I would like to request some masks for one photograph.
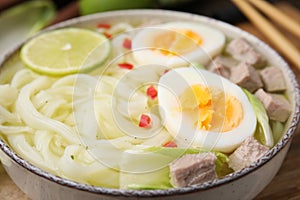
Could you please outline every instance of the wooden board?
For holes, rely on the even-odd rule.
[[[256,200],[273,199],[284,199],[295,200],[300,199],[300,130],[299,126],[295,133],[292,144],[289,151],[287,156],[279,172],[269,185],[255,198]],[[21,191],[17,187],[8,176],[0,165],[0,200],[29,200],[29,198]],[[54,22],[58,22],[78,15],[77,4],[73,4],[59,12],[58,17]],[[300,21],[300,12],[290,5],[286,3],[276,4],[279,8],[294,18]],[[254,27],[249,23],[243,23],[236,25],[239,27],[255,35],[269,44],[269,41]],[[300,40],[296,38],[288,33],[284,32],[287,37],[292,40],[295,45],[300,49]],[[300,80],[300,71],[295,67],[291,65],[292,69],[296,75],[298,80]]]

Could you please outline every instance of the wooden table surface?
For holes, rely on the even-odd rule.
[[[300,200],[300,127],[298,126],[293,139],[292,144],[285,160],[279,172],[272,181],[255,199],[260,200],[270,199],[275,200],[279,199]],[[21,191],[17,187],[8,176],[0,164],[0,200],[29,200],[29,198]],[[76,17],[78,14],[77,6],[73,4],[63,9],[58,13],[58,17],[56,18],[55,23],[69,18]],[[300,22],[300,12],[296,9],[290,5],[286,3],[275,4],[276,6],[289,15]],[[272,46],[269,42],[254,26],[247,22],[243,23],[237,25],[237,26],[255,35],[266,42]],[[284,32],[287,37],[300,49],[300,40],[292,35],[288,33]],[[290,66],[296,75],[299,82],[300,82],[300,70],[292,65]],[[283,28],[279,30],[284,31]]]

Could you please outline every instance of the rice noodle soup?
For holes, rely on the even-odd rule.
[[[285,124],[291,114],[291,107],[286,92],[286,83],[280,68],[273,66],[244,38],[227,38],[221,31],[204,24],[183,21],[134,23],[122,22],[108,23],[100,21],[96,27],[80,28],[71,27],[45,32],[27,41],[2,67],[0,75],[0,130],[1,136],[19,156],[42,169],[58,176],[86,184],[110,188],[145,190],[150,189],[164,189],[189,186],[219,179],[248,166],[262,156],[279,141],[282,136]]]

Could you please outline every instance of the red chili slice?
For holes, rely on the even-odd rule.
[[[151,125],[151,119],[148,115],[142,114],[140,118],[139,127],[145,128],[149,128]]]
[[[178,146],[177,145],[174,141],[170,141],[166,143],[162,146],[166,147],[170,147],[174,148]]]
[[[155,99],[157,96],[157,92],[156,88],[152,85],[147,89],[147,95],[153,99]]]
[[[134,68],[134,66],[132,64],[128,63],[120,63],[117,65],[121,68],[127,69],[130,70]]]
[[[107,29],[111,28],[111,25],[106,23],[101,23],[97,25],[98,28],[102,28]]]
[[[132,45],[132,43],[130,39],[129,38],[125,38],[123,42],[123,47],[127,49],[131,49]]]
[[[169,69],[165,69],[163,73],[165,74],[169,72]]]
[[[112,37],[112,35],[106,32],[102,33],[109,39],[113,38]]]

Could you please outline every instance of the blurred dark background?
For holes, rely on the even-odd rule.
[[[217,19],[231,23],[236,23],[241,22],[246,20],[246,19],[238,9],[228,0],[195,0],[193,1],[192,1],[177,7],[165,7],[168,9],[189,12],[197,14],[199,14],[212,17]],[[296,7],[300,10],[300,0],[268,0],[269,2],[274,3],[283,2],[287,2]]]
[[[246,19],[233,5],[230,0],[176,0],[178,1],[172,0],[162,0],[154,6],[155,8],[164,9],[174,10],[188,12],[199,14],[211,17],[234,24],[239,22],[246,21]],[[29,0],[0,0],[0,11],[21,2],[27,1]],[[69,5],[73,3],[74,5],[75,0],[52,0],[55,4],[58,10],[62,9]],[[300,0],[268,0],[269,2],[274,3],[287,2],[291,4],[291,5],[300,9]],[[129,1],[140,1],[138,0],[124,0],[124,2]],[[166,1],[168,3],[162,3]],[[97,0],[100,1],[102,0]]]

